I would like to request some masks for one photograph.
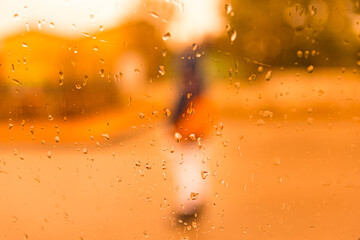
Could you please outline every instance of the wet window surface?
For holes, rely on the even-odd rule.
[[[360,169],[360,3],[356,1],[325,0],[283,1],[166,0],[52,1],[39,0],[31,1],[0,1],[0,239],[101,239],[322,239],[360,239]]]

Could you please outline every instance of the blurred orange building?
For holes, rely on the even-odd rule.
[[[27,32],[5,39],[1,45],[0,56],[0,106],[4,111],[0,112],[1,117],[10,117],[38,116],[45,117],[51,114],[63,116],[96,111],[121,102],[122,93],[128,90],[125,86],[154,77],[158,74],[157,70],[161,54],[161,35],[157,33],[154,27],[144,21],[127,23],[107,31],[101,31],[93,35],[83,32],[81,37],[76,39],[64,38],[53,36],[43,32]]]

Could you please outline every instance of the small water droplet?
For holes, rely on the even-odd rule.
[[[156,12],[150,11],[149,10],[148,14],[153,17],[157,19],[158,17],[159,19],[159,16]]]
[[[21,86],[22,86],[22,83],[18,80],[16,79],[12,79],[12,83],[13,82],[18,85]]]
[[[85,74],[82,85],[85,86],[86,86],[86,85],[88,81],[88,76],[86,75]]]
[[[82,88],[82,87],[81,83],[76,83],[75,86],[76,89],[78,90]]]
[[[267,81],[271,81],[270,80],[272,77],[272,71],[268,71],[265,76],[265,80]]]
[[[168,32],[164,34],[162,38],[164,41],[167,41],[171,36],[170,32]]]
[[[26,21],[25,25],[26,31],[29,32],[30,30],[29,25]]]
[[[171,110],[167,108],[164,108],[164,113],[166,117],[172,116],[171,115]]]
[[[140,119],[144,119],[145,117],[145,115],[144,114],[139,112],[138,114],[140,118]]]
[[[104,71],[104,69],[100,69],[99,73],[101,77],[104,77],[105,76]]]
[[[314,69],[314,66],[313,65],[309,65],[307,68],[307,72],[310,73],[312,73]]]
[[[195,51],[197,50],[198,46],[196,43],[193,43],[192,46],[192,50]]]
[[[300,58],[302,58],[304,54],[302,54],[304,53],[300,50],[297,51],[297,56]]]
[[[49,25],[52,29],[53,28],[55,27],[55,24],[52,22],[50,22]]]
[[[263,66],[259,66],[258,68],[258,72],[261,73],[262,73],[264,69],[263,70]]]
[[[196,140],[196,138],[195,134],[191,134],[190,133],[189,138],[194,141]]]
[[[50,158],[52,157],[52,152],[49,150],[47,154],[47,157]]]
[[[230,35],[230,40],[232,44],[236,39],[237,35],[237,31],[235,30],[233,30]]]
[[[232,12],[232,8],[231,4],[225,4],[225,10],[227,15],[228,15]]]
[[[107,140],[110,140],[110,138],[108,134],[101,134],[101,136]]]
[[[64,78],[64,73],[61,69],[59,72],[59,77],[62,81]]]
[[[207,171],[201,171],[201,175],[202,179],[204,179],[205,180],[209,174],[209,172]]]
[[[182,135],[180,133],[176,132],[175,131],[174,137],[176,141],[176,142],[180,142],[182,138]]]
[[[198,198],[199,193],[191,192],[190,197],[191,200],[197,200]]]
[[[55,138],[55,142],[58,142],[56,143],[60,142],[60,140],[59,136],[56,136]]]
[[[311,124],[312,126],[314,119],[310,117],[308,119],[307,117],[307,122],[310,126]]]
[[[165,75],[165,67],[162,65],[160,65],[158,69],[159,73],[163,76]]]
[[[89,153],[88,152],[87,148],[83,148],[83,151],[81,151],[85,154]]]
[[[23,42],[22,45],[23,47],[27,48],[28,47],[27,43]]]

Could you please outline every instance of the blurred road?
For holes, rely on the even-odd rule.
[[[298,100],[296,107],[288,98],[276,107],[268,102],[256,107],[250,107],[246,115],[238,110],[247,108],[243,104],[232,112],[220,107],[224,128],[220,135],[213,129],[210,135],[202,141],[204,147],[199,151],[210,165],[210,176],[204,180],[213,188],[204,212],[197,217],[196,224],[182,225],[172,213],[176,188],[169,166],[179,164],[180,159],[168,157],[173,145],[176,154],[179,148],[162,117],[157,121],[139,118],[136,110],[129,111],[129,119],[138,119],[126,127],[128,134],[116,134],[112,128],[115,117],[107,114],[99,124],[88,122],[84,123],[82,135],[74,129],[80,126],[68,121],[68,126],[60,125],[60,143],[55,143],[56,129],[51,122],[47,128],[54,131],[44,145],[40,143],[41,136],[32,141],[30,131],[19,128],[14,140],[8,140],[12,135],[2,135],[3,140],[0,146],[0,239],[221,239],[358,239],[360,235],[358,220],[360,215],[360,124],[357,107],[356,81],[351,81],[352,87],[337,88],[333,85],[321,86],[315,90],[309,85],[302,85],[304,90],[297,91],[300,96],[307,94],[306,100],[314,93],[313,100],[306,101]],[[237,92],[224,84],[218,91],[210,91],[225,107],[227,99],[246,98],[244,90],[253,86],[247,86]],[[253,89],[255,97],[261,89],[263,99],[251,98],[243,103],[261,101],[279,90],[276,86],[292,86],[291,97],[296,84],[284,83],[275,79],[271,86]],[[346,101],[354,104],[341,107],[330,107],[325,111],[320,110],[327,104],[327,99],[340,99],[334,106],[340,106]],[[87,129],[90,125],[104,127],[97,130]],[[8,122],[2,125],[4,131],[9,131]],[[109,133],[109,140],[100,135]],[[24,142],[18,139],[26,133]],[[313,81],[313,86],[319,86],[319,82]],[[331,91],[340,93],[330,96]],[[233,95],[223,93],[230,90]],[[110,123],[107,129],[106,118]],[[319,95],[319,89],[325,92]],[[45,123],[36,123],[46,127]]]

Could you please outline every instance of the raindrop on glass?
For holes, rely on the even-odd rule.
[[[267,81],[271,81],[270,80],[272,77],[272,71],[268,71],[265,76],[265,80]]]
[[[158,69],[159,73],[163,76],[165,75],[165,67],[162,65],[160,65]]]
[[[164,41],[167,41],[171,36],[172,35],[168,32],[164,34],[162,38]]]

